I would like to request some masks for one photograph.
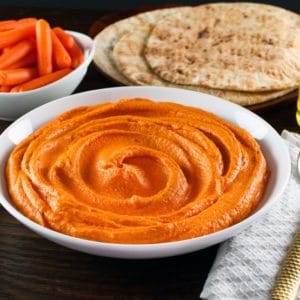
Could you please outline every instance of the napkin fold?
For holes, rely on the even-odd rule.
[[[285,141],[290,153],[292,164],[292,171],[290,179],[284,193],[271,210],[259,221],[238,235],[223,243],[220,247],[203,289],[200,296],[201,299],[216,300],[220,299],[225,300],[239,300],[246,299],[265,300],[269,298],[272,289],[278,272],[290,246],[300,221],[300,179],[297,173],[297,159],[300,149],[300,135],[286,131],[282,131],[282,137]]]

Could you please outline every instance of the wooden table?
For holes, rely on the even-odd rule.
[[[197,299],[216,254],[217,246],[186,255],[163,259],[138,261],[113,259],[88,255],[67,249],[42,238],[30,231],[13,218],[1,206],[0,211],[0,299],[125,299],[173,299]],[[0,19],[18,18],[25,16],[33,16],[46,18],[52,25],[60,25],[67,29],[86,32],[94,21],[105,12],[98,11],[67,11],[51,9],[9,8],[0,8]],[[295,102],[258,113],[279,132],[286,129],[300,132],[294,118],[296,106]],[[113,83],[102,77],[93,65],[91,65],[85,78],[76,91],[80,92],[93,89],[113,86]],[[11,122],[0,121],[0,133],[8,126]]]

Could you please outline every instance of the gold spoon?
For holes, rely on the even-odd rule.
[[[298,229],[286,257],[285,258],[281,269],[278,275],[273,289],[271,295],[270,300],[291,300],[296,299],[300,284],[300,227]],[[300,154],[299,152],[297,164],[298,173],[300,177]]]
[[[276,279],[275,284],[271,293],[270,298],[272,300],[292,300],[296,299],[300,284],[300,227],[298,229],[286,257],[285,258],[282,267]],[[296,120],[300,127],[300,89],[299,89],[297,105]],[[300,177],[300,154],[299,152],[297,162],[297,168],[298,174]]]

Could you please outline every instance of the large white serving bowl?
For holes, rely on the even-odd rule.
[[[85,76],[87,69],[93,58],[95,50],[95,47],[91,38],[84,34],[72,31],[67,31],[75,40],[84,52],[85,59],[83,63],[69,74],[58,80],[43,87],[24,92],[12,93],[0,92],[0,119],[7,120],[14,120],[34,108],[50,101],[56,99],[69,95],[75,90]]]
[[[191,252],[219,243],[235,235],[260,219],[271,208],[281,195],[288,181],[290,170],[290,158],[286,147],[282,139],[270,125],[252,112],[237,105],[210,95],[181,89],[154,87],[118,87],[91,91],[73,95],[48,103],[31,111],[16,121],[4,131],[0,137],[0,202],[9,213],[30,229],[44,237],[57,243],[76,250],[96,255],[121,258],[134,259],[155,258],[173,256]],[[201,108],[214,113],[223,118],[247,130],[256,138],[262,149],[271,170],[271,174],[264,197],[258,209],[250,216],[241,222],[221,231],[200,237],[174,242],[151,244],[118,244],[98,242],[76,238],[48,229],[32,221],[20,213],[13,205],[7,191],[5,177],[5,167],[8,156],[15,145],[35,130],[61,113],[77,106],[84,105],[90,105],[107,102],[114,102],[122,98],[131,98],[134,97],[143,97],[158,101],[168,101]]]

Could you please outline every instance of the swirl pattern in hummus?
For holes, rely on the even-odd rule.
[[[159,103],[137,98],[93,106],[79,107],[66,112],[39,129],[19,144],[12,152],[7,162],[6,175],[10,195],[17,208],[25,215],[37,223],[69,235],[92,240],[119,243],[154,243],[181,240],[208,234],[223,229],[244,219],[256,208],[263,194],[268,174],[266,162],[258,144],[247,132],[205,111],[172,103]]]

